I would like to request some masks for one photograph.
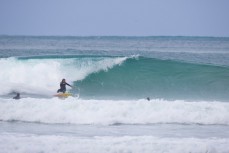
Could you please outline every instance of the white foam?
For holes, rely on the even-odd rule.
[[[92,153],[166,153],[229,153],[229,139],[210,138],[206,139],[190,138],[160,138],[149,136],[140,136],[134,137],[130,136],[116,137],[94,137],[90,138],[82,137],[60,136],[56,135],[40,135],[18,134],[0,134],[0,144],[1,152],[8,153],[22,153],[29,152],[36,153],[40,152],[57,153],[69,152]]]
[[[55,92],[59,87],[59,83],[62,78],[66,78],[68,82],[72,83],[74,81],[80,80],[84,78],[91,73],[97,72],[101,70],[107,70],[115,65],[119,65],[128,58],[124,57],[116,58],[95,58],[63,59],[39,59],[19,60],[15,58],[5,58],[0,59],[0,78],[1,86],[5,88],[0,88],[0,95],[4,95],[9,93],[13,91],[29,93],[33,94],[46,95],[50,95]]]
[[[217,102],[194,102],[176,101],[154,100],[148,101],[144,100],[130,101],[96,100],[84,100],[72,98],[69,98],[65,100],[61,100],[57,98],[47,99],[24,98],[19,100],[7,99],[0,99],[0,120],[5,121],[9,121],[13,120],[31,122],[54,123],[88,124],[101,124],[105,125],[121,123],[122,124],[143,124],[166,123],[196,124],[222,124],[229,125],[229,103]]]

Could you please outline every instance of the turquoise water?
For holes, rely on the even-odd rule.
[[[84,79],[75,83],[81,88],[81,96],[85,97],[94,98],[98,97],[105,98],[119,99],[120,97],[124,98],[139,99],[147,97],[168,99],[173,100],[179,99],[192,100],[221,100],[225,101],[229,99],[229,69],[225,67],[187,63],[168,60],[164,60],[143,57],[133,58],[127,60],[121,65],[116,66],[111,69],[91,74]]]

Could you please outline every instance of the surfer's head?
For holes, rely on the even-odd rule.
[[[62,78],[62,82],[65,82],[67,80],[63,79]]]

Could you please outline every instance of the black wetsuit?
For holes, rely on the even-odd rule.
[[[17,95],[14,97],[12,98],[17,100],[18,99],[20,99],[20,94],[18,92]]]
[[[59,88],[57,92],[59,92],[57,93],[61,92],[65,93],[66,91],[66,85],[70,86],[71,87],[71,85],[69,85],[69,84],[65,82],[61,82],[60,85],[60,90]]]

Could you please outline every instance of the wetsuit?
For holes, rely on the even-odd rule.
[[[18,92],[17,94],[14,98],[13,96],[13,99],[20,99],[20,94]]]
[[[61,82],[60,85],[60,90],[59,88],[57,92],[59,92],[57,93],[61,92],[65,93],[66,91],[66,85],[70,86],[71,87],[71,85],[69,85],[69,84],[65,82]]]

